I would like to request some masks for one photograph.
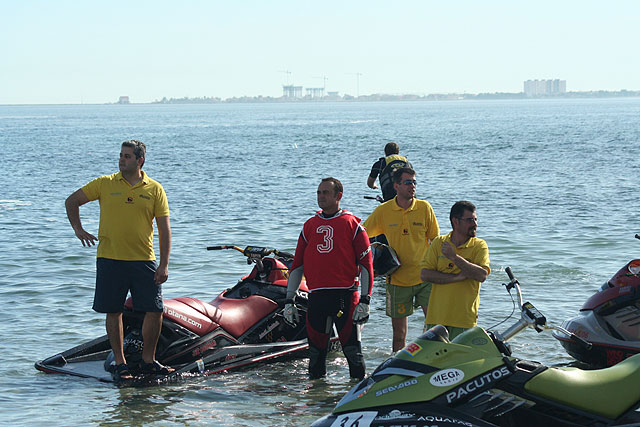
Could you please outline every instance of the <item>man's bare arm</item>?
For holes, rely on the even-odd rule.
[[[171,236],[170,221],[168,216],[164,217],[160,217],[156,218],[156,223],[158,228],[160,251],[160,261],[154,277],[156,285],[163,284],[168,278],[168,269],[171,246]]]
[[[83,229],[80,217],[79,207],[90,201],[82,190],[83,189],[78,189],[66,199],[65,203],[66,211],[69,221],[77,237],[82,242],[83,246],[92,246],[99,240],[94,236]]]

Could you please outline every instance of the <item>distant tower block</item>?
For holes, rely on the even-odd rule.
[[[306,88],[306,96],[313,98],[322,98],[324,95],[324,88]]]
[[[129,96],[120,96],[118,102],[118,104],[129,104],[130,102]]]
[[[566,80],[555,79],[543,80],[537,80],[528,80],[524,82],[524,92],[528,97],[534,96],[538,96],[557,95],[566,93]]]
[[[292,99],[302,98],[302,92],[303,86],[283,85],[283,97],[286,98],[294,98]]]

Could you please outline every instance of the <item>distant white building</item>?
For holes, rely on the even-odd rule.
[[[303,86],[283,85],[283,86],[283,97],[286,98],[302,98],[302,92]]]
[[[528,80],[524,82],[524,92],[526,96],[534,97],[535,96],[541,96],[556,95],[566,93],[566,80],[553,79],[541,80],[535,79],[537,80]]]
[[[305,88],[306,92],[306,96],[312,98],[323,98],[325,89],[323,88]]]
[[[121,104],[129,104],[130,102],[129,96],[120,96],[118,102],[116,103]]]

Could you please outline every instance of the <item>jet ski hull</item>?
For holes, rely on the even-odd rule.
[[[563,322],[562,327],[592,344],[591,348],[587,348],[571,339],[559,331],[553,331],[553,335],[573,358],[592,367],[597,368],[612,366],[633,355],[640,353],[640,341],[617,339],[611,335],[609,325],[592,311],[584,311],[577,316]]]
[[[175,378],[195,376],[204,376],[240,368],[259,363],[307,356],[308,345],[306,339],[294,341],[269,344],[242,344],[223,347],[203,358],[176,367],[176,371],[169,375],[139,376],[135,378],[139,382],[159,381],[171,377]],[[91,378],[110,383],[114,382],[111,373],[104,368],[111,354],[108,338],[104,336],[83,345],[55,355],[35,364],[35,368],[40,371],[53,374],[63,374],[86,378]]]

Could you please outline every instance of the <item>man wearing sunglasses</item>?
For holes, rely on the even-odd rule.
[[[422,280],[432,282],[433,284],[426,321],[426,329],[438,324],[447,327],[451,339],[477,324],[480,284],[485,281],[490,272],[490,264],[488,247],[485,241],[476,237],[478,220],[475,205],[468,201],[458,201],[451,207],[450,216],[452,230],[449,234],[437,237],[432,243],[425,258],[424,268],[421,272]]]
[[[393,338],[392,348],[394,352],[404,348],[408,326],[408,316],[413,313],[414,307],[421,307],[426,316],[431,284],[421,282],[420,273],[424,257],[431,241],[439,235],[440,229],[434,212],[429,202],[416,198],[416,173],[412,168],[404,167],[396,170],[393,175],[394,187],[397,193],[396,197],[378,206],[365,222],[364,226],[370,237],[385,234],[391,247],[396,251],[401,264],[400,268],[387,277],[386,294],[386,315],[392,318]]]

